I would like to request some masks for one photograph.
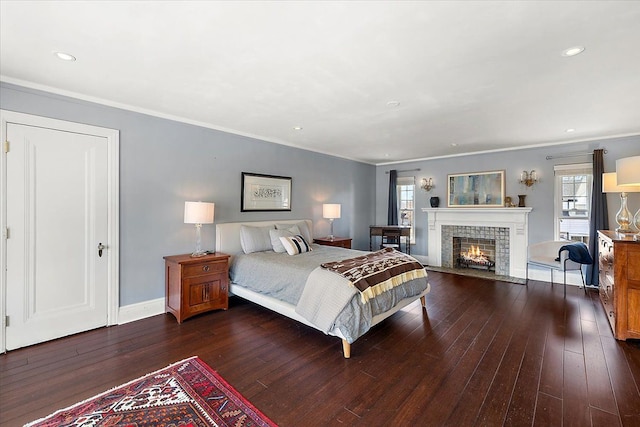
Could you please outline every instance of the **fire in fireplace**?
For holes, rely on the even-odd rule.
[[[493,261],[481,251],[479,246],[470,245],[466,252],[461,252],[458,257],[457,261],[459,267],[472,268],[485,268],[490,271],[495,266],[495,262]]]
[[[488,271],[495,271],[495,240],[491,239],[461,238],[454,238],[454,256],[457,268],[466,268],[485,269]]]

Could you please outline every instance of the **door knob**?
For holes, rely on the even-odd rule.
[[[98,246],[98,253],[99,257],[102,257],[103,250],[106,249],[106,246],[101,243],[99,243]]]

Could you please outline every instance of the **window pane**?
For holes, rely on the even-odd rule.
[[[559,210],[556,214],[558,238],[581,241],[588,243],[589,227],[589,214],[592,188],[591,187],[592,175],[577,171],[572,175],[566,175],[558,176],[557,181],[556,192],[560,191],[560,195],[556,193],[556,198],[559,202],[558,206]]]
[[[411,226],[411,230],[410,235],[411,243],[415,243],[414,214],[414,209],[415,185],[412,184],[408,185],[397,185],[398,196],[399,216],[399,221],[400,225],[406,225]]]

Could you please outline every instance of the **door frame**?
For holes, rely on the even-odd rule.
[[[7,205],[7,154],[5,150],[7,124],[16,124],[55,129],[62,131],[91,135],[106,138],[108,146],[107,172],[108,176],[107,192],[108,202],[108,249],[110,253],[109,259],[107,285],[107,326],[118,324],[119,294],[119,130],[105,128],[5,110],[0,110],[0,120],[2,143],[0,158],[0,228],[2,232],[0,264],[0,352],[6,352],[6,314],[7,276],[6,272],[7,264]]]

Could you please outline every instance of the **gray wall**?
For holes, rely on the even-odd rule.
[[[506,192],[517,203],[519,194],[526,194],[526,206],[534,208],[530,214],[529,237],[531,243],[554,239],[554,165],[563,164],[592,162],[592,155],[546,160],[546,156],[557,156],[579,153],[591,153],[594,149],[605,148],[607,152],[604,157],[606,172],[615,172],[615,161],[620,158],[640,155],[640,136],[628,137],[509,151],[412,162],[390,165],[378,166],[376,172],[376,223],[386,224],[387,214],[388,180],[390,176],[384,172],[394,169],[399,170],[422,169],[416,172],[399,173],[399,176],[415,176],[418,187],[423,177],[433,177],[435,188],[428,193],[418,188],[416,198],[416,244],[412,250],[412,254],[427,255],[427,246],[428,232],[426,215],[421,209],[429,206],[429,197],[439,195],[441,207],[446,207],[447,190],[446,186],[447,174],[480,171],[505,170]],[[616,229],[615,216],[620,206],[619,194],[607,194],[610,225],[610,229]],[[527,188],[518,182],[521,171],[536,169],[540,181],[531,188]],[[629,208],[634,214],[640,207],[640,193],[629,193]]]
[[[120,306],[164,297],[164,277],[163,256],[191,252],[195,243],[194,225],[183,224],[184,200],[210,201],[215,203],[215,221],[220,223],[242,221],[310,218],[314,220],[314,235],[323,236],[329,233],[329,222],[322,218],[322,202],[342,203],[342,217],[334,222],[334,234],[354,237],[354,248],[368,249],[368,225],[374,221],[375,186],[375,170],[374,166],[177,122],[3,83],[0,87],[0,108],[13,111],[120,130]],[[241,213],[240,208],[241,176],[242,171],[288,176],[292,177],[292,211],[284,213]],[[215,225],[204,225],[203,230],[203,248],[212,249],[215,243]]]
[[[545,156],[579,152],[590,152],[597,148],[606,148],[605,171],[615,171],[615,159],[640,154],[640,136],[488,154],[472,155],[375,167],[369,165],[101,105],[8,84],[0,83],[0,108],[9,110],[120,130],[120,306],[162,297],[164,293],[163,255],[192,252],[195,238],[193,226],[182,224],[184,201],[191,199],[216,202],[215,222],[249,221],[282,218],[310,218],[314,220],[314,236],[328,235],[329,225],[322,217],[322,202],[342,203],[342,218],[335,221],[333,234],[354,237],[354,248],[368,250],[368,225],[385,223],[388,185],[388,170],[421,168],[420,172],[399,175],[415,175],[418,183],[422,177],[433,177],[436,187],[429,194],[418,189],[416,200],[416,244],[411,253],[427,255],[426,215],[419,209],[429,206],[429,198],[434,195],[441,197],[441,207],[446,205],[446,175],[452,173],[506,169],[506,194],[517,200],[517,194],[527,194],[527,206],[533,207],[530,219],[530,237],[532,242],[551,239],[553,235],[553,168],[555,164],[592,161],[590,156],[546,161]],[[242,171],[289,176],[293,178],[292,213],[240,213],[241,175]],[[541,181],[527,190],[517,182],[520,170],[537,170]],[[611,228],[615,228],[615,214],[619,207],[619,194],[609,194],[608,198]],[[204,225],[203,230],[203,248],[213,248],[216,227]],[[635,212],[640,206],[640,192],[629,196],[629,207]]]

